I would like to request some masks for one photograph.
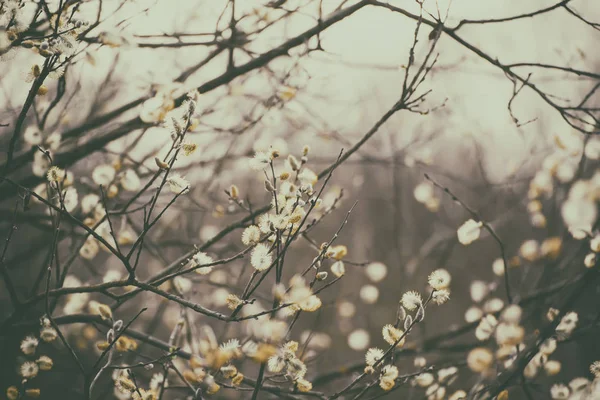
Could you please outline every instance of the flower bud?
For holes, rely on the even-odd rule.
[[[113,325],[113,329],[116,331],[120,331],[122,329],[123,325],[123,321],[121,320],[117,320]]]
[[[275,191],[275,189],[271,182],[269,180],[265,180],[264,182],[265,188],[267,191],[271,193]]]
[[[412,322],[412,317],[411,315],[407,315],[404,321],[404,330],[407,331],[409,330],[411,326],[413,321]]]
[[[328,275],[329,274],[325,271],[321,271],[323,272],[318,272],[316,275],[316,279],[320,281],[323,281],[327,279]]]
[[[161,160],[157,157],[154,158],[156,159],[154,159],[157,166],[161,169],[168,169],[169,165]]]

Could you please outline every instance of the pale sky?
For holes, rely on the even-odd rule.
[[[399,67],[405,64],[415,25],[413,21],[384,9],[366,7],[322,34],[323,46],[329,53],[315,53],[300,62],[297,74],[289,81],[302,87],[296,98],[280,110],[271,111],[252,131],[253,137],[281,137],[289,128],[289,120],[298,121],[304,142],[310,139],[314,148],[328,148],[328,142],[316,136],[324,130],[337,131],[352,144],[397,100],[404,71]],[[400,147],[425,133],[445,137],[444,144],[460,146],[474,135],[486,145],[492,165],[500,157],[504,165],[505,154],[518,161],[529,157],[530,145],[543,143],[557,133],[570,129],[553,110],[528,90],[524,90],[513,104],[515,113],[522,122],[537,118],[535,122],[517,129],[506,108],[512,92],[512,84],[499,71],[454,42],[450,37],[442,36],[437,48],[439,55],[438,68],[422,88],[433,90],[424,106],[437,107],[447,98],[445,107],[425,117],[404,112],[392,118],[367,148],[370,153],[390,150],[390,141]],[[562,9],[544,15],[509,23],[462,27],[458,34],[502,62],[549,62],[593,70],[598,57],[594,47],[600,33],[582,24]],[[120,26],[127,35],[179,32],[211,32],[227,0],[182,1],[162,0],[139,0],[128,3],[103,25],[108,31],[117,22],[125,20]],[[125,101],[147,93],[150,83],[165,82],[178,75],[183,68],[199,61],[209,50],[199,46],[175,50],[125,48],[120,53],[118,74],[124,77],[125,85],[119,93]],[[535,0],[524,2],[520,0],[485,1],[475,0],[453,0],[450,6],[447,25],[453,26],[462,19],[501,18],[553,5],[552,1]],[[267,31],[252,47],[253,51],[261,52],[314,25],[313,16],[300,15]],[[107,72],[118,49],[105,47],[92,53],[97,62],[95,67],[83,62],[75,71],[85,81],[92,83]],[[221,109],[206,121],[212,126],[226,128],[240,121],[241,115],[236,111],[247,109],[253,103],[238,97],[219,104]],[[555,90],[556,95],[572,98],[587,87],[549,77],[542,70],[532,76]],[[272,84],[259,76],[241,84],[238,79],[232,84],[240,94],[263,96],[273,92]],[[226,57],[219,57],[189,79],[189,87],[197,86],[223,72]],[[600,11],[589,2],[575,0],[572,6],[594,19]],[[295,58],[280,58],[269,64],[275,71],[287,71],[295,62]],[[240,15],[266,1],[237,1]],[[417,13],[416,3],[408,0],[391,0],[390,3]],[[205,95],[206,105],[223,95],[223,88]],[[23,90],[8,99],[14,108],[22,103]],[[20,83],[3,81],[6,92],[15,92]],[[169,136],[159,132],[151,136],[149,146]],[[324,0],[325,12],[340,3],[336,0]],[[417,60],[426,50],[425,35],[417,50]],[[436,1],[426,0],[427,10],[436,14]],[[106,16],[121,1],[112,1],[105,8]],[[437,2],[444,15],[448,3],[444,0]],[[290,7],[306,0],[287,1]],[[501,179],[504,172],[492,167]],[[440,157],[435,162],[453,162]],[[423,36],[431,30],[424,26]],[[248,61],[240,56],[238,63]]]

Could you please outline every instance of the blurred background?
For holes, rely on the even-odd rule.
[[[314,243],[300,239],[290,247],[283,274],[284,282],[307,267],[318,254],[313,245],[329,241],[357,202],[335,243],[348,247],[345,276],[320,295],[323,305],[316,313],[302,313],[290,338],[299,341],[317,333],[307,376],[319,391],[331,393],[348,383],[351,373],[337,380],[326,378],[347,365],[360,374],[366,348],[374,346],[386,348],[380,327],[394,322],[402,293],[414,289],[427,296],[427,275],[441,267],[452,274],[450,302],[428,309],[425,320],[409,335],[406,353],[396,362],[402,374],[415,372],[415,357],[426,357],[427,365],[464,364],[465,352],[477,342],[472,330],[441,344],[437,336],[465,325],[465,313],[475,303],[470,292],[472,281],[484,281],[489,292],[478,308],[491,299],[505,300],[503,275],[492,267],[501,254],[496,241],[486,231],[469,247],[458,243],[456,231],[471,215],[447,193],[424,178],[426,174],[465,203],[494,228],[503,243],[508,260],[522,253],[522,244],[531,238],[541,245],[547,238],[561,238],[563,252],[555,258],[538,257],[511,270],[512,293],[518,300],[580,272],[583,255],[563,224],[560,208],[569,191],[571,180],[557,181],[543,201],[544,224],[531,216],[530,184],[560,143],[581,150],[587,141],[531,88],[525,88],[513,98],[515,87],[503,71],[443,33],[435,45],[438,58],[419,90],[428,93],[418,113],[400,111],[390,118],[375,135],[335,171],[324,192],[324,202],[336,207],[309,235]],[[274,146],[284,158],[291,153],[300,158],[304,144],[310,146],[307,167],[318,173],[334,163],[340,151],[350,149],[398,100],[415,35],[415,21],[384,8],[367,6],[336,24],[264,67],[244,74],[198,97],[199,123],[186,137],[199,146],[195,153],[178,161],[175,168],[191,182],[191,192],[177,200],[151,232],[138,271],[144,279],[157,273],[196,245],[201,246],[246,214],[224,194],[234,183],[254,210],[271,201],[263,186],[264,174],[248,170],[248,159],[256,152]],[[86,123],[163,89],[183,94],[225,73],[230,58],[239,66],[315,25],[317,18],[358,2],[289,0],[282,9],[269,8],[266,1],[237,0],[238,32],[253,32],[280,18],[232,55],[213,44],[215,28],[227,39],[231,2],[223,0],[138,0],[134,1],[103,1],[103,22],[92,31],[102,40],[79,44],[83,48],[61,78],[48,83],[49,93],[37,99],[23,126],[35,126],[59,89],[67,93],[49,113],[42,135],[60,132],[64,138],[55,153],[73,154],[94,139],[116,131],[148,105],[140,103],[104,124],[86,128]],[[510,22],[464,25],[457,32],[464,40],[504,64],[543,63],[598,73],[598,31],[561,8],[543,14]],[[172,141],[170,130],[159,124],[116,137],[68,166],[76,180],[80,198],[95,190],[91,175],[97,166],[119,164],[133,168],[143,183],[155,172],[154,157],[164,157]],[[18,213],[17,228],[3,259],[22,298],[43,291],[52,235],[43,206],[34,203],[29,213]],[[497,19],[539,10],[556,4],[547,0],[455,1],[425,1],[425,17],[440,15],[448,28],[464,20]],[[208,308],[227,313],[226,295],[243,290],[251,271],[247,256],[203,276],[193,277],[189,297]],[[588,375],[589,365],[600,356],[594,343],[597,327],[560,346],[553,358],[562,361],[562,370],[556,377],[538,376],[533,383],[534,399],[547,398],[551,383]],[[41,56],[21,50],[0,64],[0,122],[13,123],[28,95],[27,74]],[[143,307],[149,308],[131,326],[166,342],[180,316],[179,306],[147,292],[113,311],[126,322]],[[522,69],[523,74],[552,97],[576,104],[596,83],[593,79],[554,69]],[[115,256],[101,250],[91,261],[79,256],[73,260],[68,275],[88,285],[126,277],[126,271]],[[99,353],[95,345],[106,329],[90,329],[90,323],[65,325],[65,334],[85,361],[92,364]],[[40,385],[52,394],[64,389],[66,398],[77,398],[77,389],[63,383],[77,370],[57,344],[53,377]],[[0,360],[20,358],[18,344],[32,328],[24,323],[0,339]],[[550,295],[525,310],[523,324],[530,336],[559,297]],[[231,256],[244,249],[239,228],[206,250],[215,260]],[[211,325],[219,339],[243,337],[245,326],[216,322],[199,314],[190,313],[195,326]],[[56,255],[66,261],[83,233],[67,225]],[[15,192],[5,187],[0,214],[2,233],[11,229]],[[430,28],[422,25],[415,48],[415,69],[419,67],[431,46]],[[34,189],[31,152],[11,175]],[[571,5],[590,22],[600,20],[600,6],[578,0]],[[598,293],[590,293],[580,311],[580,320],[595,319]],[[256,292],[257,303],[268,309],[274,276]],[[13,312],[7,291],[0,282],[0,316],[3,321]],[[0,374],[3,388],[17,379],[13,362],[4,362]],[[408,385],[388,398],[424,398],[421,390]],[[81,2],[80,18],[94,20],[99,2]],[[453,388],[467,390],[479,381],[476,376],[461,373]],[[392,0],[388,3],[418,15],[420,4],[406,0]],[[141,215],[120,218],[119,226],[139,231]],[[596,169],[593,161],[577,165],[578,176],[590,176]],[[245,398],[248,394],[231,390],[218,392],[217,398]],[[0,146],[7,149],[11,131],[1,127]],[[142,343],[138,352],[151,357],[162,353]],[[112,201],[117,209],[128,197],[123,190]],[[33,321],[44,312],[41,304],[26,316]],[[107,398],[112,398],[109,373],[103,377]],[[17,154],[27,154],[30,144],[19,140]],[[60,299],[54,316],[66,314],[64,298]],[[106,303],[107,298],[96,293],[89,298]],[[123,364],[135,360],[131,354],[122,356]],[[244,371],[254,378],[257,373],[249,365]],[[163,208],[171,198],[163,197],[157,204]],[[595,93],[587,104],[597,104]],[[73,214],[85,217],[80,207]],[[321,50],[307,52],[319,43]]]

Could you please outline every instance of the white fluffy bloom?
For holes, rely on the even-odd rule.
[[[49,326],[44,326],[40,331],[40,338],[45,342],[50,342],[54,341],[57,337],[58,336],[57,332],[54,328]]]
[[[163,374],[161,373],[154,373],[150,381],[149,386],[150,389],[158,392],[159,388],[163,386],[163,382],[165,379]],[[168,382],[169,381],[165,382],[164,387],[168,387]]]
[[[492,267],[492,269],[494,274],[499,277],[503,276],[505,271],[505,267],[504,262],[502,258],[498,258],[493,262]]]
[[[586,226],[582,227],[569,227],[568,229],[573,238],[577,240],[582,240],[588,237],[589,231],[591,228],[591,226]]]
[[[288,360],[286,364],[286,374],[296,381],[303,380],[304,376],[306,375],[307,369],[306,365],[299,359],[294,357]]]
[[[301,310],[309,312],[313,312],[317,310],[321,307],[322,303],[322,302],[318,296],[314,295],[310,295],[302,301],[301,301],[297,303]]]
[[[26,143],[31,146],[36,146],[41,144],[42,142],[42,135],[40,131],[34,126],[28,126],[23,135],[23,138]]]
[[[388,344],[393,345],[398,342],[396,346],[399,347],[403,346],[405,340],[405,336],[402,330],[397,328],[390,324],[386,324],[382,329],[382,334],[383,338]]]
[[[596,220],[597,214],[597,206],[593,200],[584,198],[571,198],[571,197],[563,203],[561,210],[561,214],[566,225],[573,230],[577,229],[589,232]]]
[[[458,372],[458,368],[453,366],[450,367],[444,368],[443,368],[438,371],[438,380],[440,383],[444,383],[449,382],[453,380],[452,378],[457,376]]]
[[[127,169],[121,177],[120,183],[124,190],[132,192],[139,190],[141,186],[141,182],[136,172],[131,169]]]
[[[494,359],[493,355],[489,349],[480,347],[481,348],[475,348],[470,351],[467,357],[467,364],[470,369],[474,372],[479,373],[486,371],[492,364]]]
[[[66,172],[58,167],[54,166],[47,171],[46,177],[49,182],[62,182],[66,176]]]
[[[418,374],[415,378],[415,381],[418,386],[423,387],[428,387],[434,382],[435,378],[433,374],[425,372],[427,373]]]
[[[418,306],[422,304],[422,299],[419,293],[415,291],[409,291],[405,293],[404,293],[402,297],[401,302],[404,307],[409,310],[413,310],[417,308]]]
[[[243,345],[241,349],[242,353],[249,357],[253,357],[258,351],[258,347],[257,343],[251,340],[250,340],[243,344]]]
[[[113,236],[112,237],[110,225],[107,221],[103,221],[96,229],[96,233],[109,245],[113,248],[116,248],[116,243]],[[105,251],[110,252],[109,248],[101,242],[101,248]]]
[[[167,105],[168,102],[165,96],[161,93],[154,97],[147,100],[143,103],[142,108],[140,112],[140,118],[143,122],[150,123],[154,123],[162,121],[165,117],[166,113],[169,108]]]
[[[238,350],[240,347],[239,340],[237,339],[231,339],[226,342],[221,344],[219,348],[221,349],[219,350],[226,352],[230,352]]]
[[[437,269],[430,274],[428,278],[428,282],[431,287],[436,290],[440,290],[448,288],[451,281],[451,276],[447,270],[443,269]]]
[[[470,289],[470,294],[473,301],[477,303],[481,302],[489,293],[489,286],[485,282],[478,280],[471,282]]]
[[[483,308],[484,312],[489,313],[494,313],[498,312],[502,310],[504,306],[504,302],[502,299],[498,298],[490,298],[484,303]]]
[[[203,252],[199,252],[193,255],[191,262],[192,267],[202,266],[214,263],[214,259]],[[205,266],[207,267],[202,267],[195,270],[195,272],[201,275],[206,275],[211,272],[212,272],[213,268],[212,266]]]
[[[266,168],[272,159],[271,158],[271,154],[270,152],[266,152],[258,151],[260,152],[256,152],[254,157],[253,158],[249,160],[249,164],[250,168],[256,171],[260,171],[265,168]]]
[[[569,388],[563,384],[556,384],[551,387],[550,392],[552,400],[566,400],[569,398],[570,392]]]
[[[38,343],[38,339],[32,336],[28,336],[23,339],[21,343],[20,348],[23,353],[27,355],[31,355],[35,353]]]
[[[76,293],[69,295],[68,300],[64,306],[63,310],[64,314],[75,314],[81,312],[84,307],[88,304],[90,295],[87,293]]]
[[[92,173],[92,178],[94,182],[98,185],[107,186],[112,183],[115,177],[116,173],[115,169],[111,165],[105,164],[104,165],[100,165],[95,168]]]
[[[587,254],[585,258],[584,259],[584,264],[587,268],[591,268],[595,266],[597,257],[597,254],[592,252],[592,253]]]
[[[500,345],[507,345],[514,346],[522,342],[525,333],[524,328],[516,324],[506,323],[503,322],[498,325],[496,329],[495,336],[496,342]]]
[[[447,302],[450,298],[450,294],[449,290],[445,289],[439,289],[441,290],[436,290],[432,295],[432,301],[434,301],[437,305],[441,305]]]
[[[66,210],[66,211],[70,213],[77,207],[78,203],[78,195],[77,190],[73,187],[68,187],[63,193],[63,203]]]
[[[425,204],[433,198],[434,192],[434,187],[432,183],[428,181],[424,181],[419,184],[415,188],[413,193],[416,200],[420,203]]]
[[[514,304],[507,306],[502,312],[501,317],[503,321],[514,324],[518,324],[520,322],[522,314],[522,310],[520,306],[515,304]]]
[[[259,243],[253,250],[251,256],[251,264],[255,269],[259,271],[263,271],[267,269],[271,265],[272,261],[272,257],[269,252],[269,247],[263,243]]]
[[[450,400],[463,400],[467,399],[467,393],[463,390],[457,390],[447,399]]]
[[[599,378],[600,376],[600,361],[594,361],[590,366],[590,372],[597,378]]]
[[[214,263],[214,259],[205,253],[203,252],[196,252],[192,258],[193,261],[196,266],[201,265],[205,265]]]
[[[398,377],[399,373],[398,369],[396,366],[392,365],[387,365],[382,368],[382,375],[387,378],[391,379],[395,379]]]
[[[552,176],[549,172],[544,170],[539,170],[536,174],[530,184],[530,187],[536,192],[541,194],[544,193],[548,195],[552,193],[553,189],[553,183]]]
[[[299,175],[298,174],[298,178],[303,185],[314,185],[317,183],[318,179],[318,175],[313,171],[307,168],[303,168]]]
[[[35,362],[27,361],[21,365],[20,370],[20,375],[24,378],[28,379],[33,378],[38,375],[39,368],[38,366]]]
[[[365,361],[367,365],[372,366],[381,359],[384,355],[384,351],[378,348],[370,348],[366,353],[365,357]]]
[[[243,231],[242,236],[242,243],[247,246],[253,244],[257,244],[260,239],[261,232],[259,228],[255,225],[250,225],[252,226],[249,226]]]
[[[190,184],[185,178],[178,174],[171,174],[166,182],[169,186],[170,192],[177,194],[183,193],[182,194],[189,192]]]
[[[271,224],[273,224],[274,226],[273,217],[271,214],[264,214],[258,217],[258,226],[262,233],[270,233],[271,231]]]
[[[340,261],[337,261],[331,265],[331,270],[332,274],[339,278],[343,276],[345,273],[345,266],[343,262],[344,261],[338,260]]]
[[[91,193],[84,196],[81,201],[81,206],[83,213],[87,214],[91,212],[99,203],[100,201],[100,197],[95,194]]]
[[[600,234],[596,234],[590,241],[590,249],[595,252],[600,252]]]
[[[587,378],[581,377],[576,377],[569,382],[569,386],[572,392],[575,393],[581,392],[585,390],[589,386],[590,382]],[[585,400],[585,397],[574,396],[573,398],[575,399],[579,399],[584,398]],[[590,400],[592,399],[588,399],[586,400]]]
[[[528,261],[533,262],[538,259],[540,251],[540,247],[538,241],[531,239],[523,242],[519,249],[519,253],[521,257]]]
[[[464,245],[468,245],[479,238],[481,231],[482,223],[477,221],[470,219],[458,228],[457,233],[459,242]]]
[[[482,319],[476,329],[475,334],[476,338],[481,341],[486,340],[491,336],[495,329],[498,323],[497,319],[493,315],[489,314]]]
[[[272,355],[268,360],[268,370],[273,373],[278,373],[282,371],[284,369],[285,365],[285,360],[279,355]]]
[[[469,323],[472,323],[479,320],[483,317],[483,312],[480,308],[473,306],[472,305],[465,313],[465,321]]]
[[[180,276],[176,276],[172,281],[175,288],[182,294],[187,293],[191,290],[192,286],[192,281],[187,278]]]
[[[88,260],[92,259],[97,255],[99,251],[99,247],[98,243],[95,239],[90,237],[86,240],[82,246],[79,251],[80,256]]]
[[[556,170],[556,176],[558,180],[562,183],[567,183],[571,181],[575,176],[577,169],[578,164],[570,159],[566,159],[559,164]]]

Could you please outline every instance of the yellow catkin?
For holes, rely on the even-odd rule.
[[[7,388],[6,394],[8,399],[10,400],[14,400],[18,399],[19,396],[19,392],[16,386],[11,386]]]
[[[33,398],[37,398],[39,397],[41,393],[40,389],[36,388],[31,388],[33,389],[27,389],[25,392],[26,396],[29,397]]]
[[[497,399],[498,400],[508,400],[509,398],[508,390],[504,390],[498,394]]]
[[[106,350],[109,346],[109,343],[107,342],[98,342],[96,345],[97,348],[102,351]]]

